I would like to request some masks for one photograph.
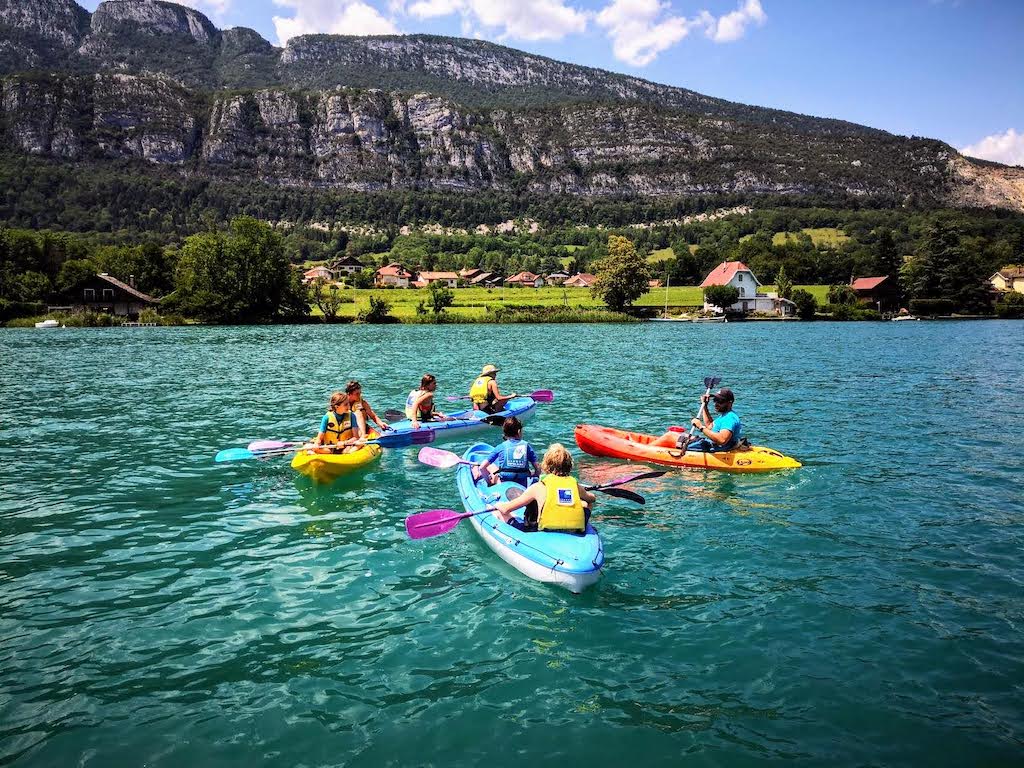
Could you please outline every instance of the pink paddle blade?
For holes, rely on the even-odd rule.
[[[423,447],[418,454],[418,460],[422,463],[437,468],[447,469],[462,463],[469,463],[464,461],[457,455],[449,451],[428,447]]]
[[[406,518],[406,530],[409,537],[414,540],[427,538],[444,534],[455,528],[462,519],[475,513],[457,513],[453,510],[447,509],[434,509],[411,515]]]
[[[554,399],[554,394],[552,390],[538,390],[528,395],[536,402],[552,402]]]

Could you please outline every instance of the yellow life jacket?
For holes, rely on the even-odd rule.
[[[578,483],[575,478],[546,475],[540,479],[546,490],[545,502],[540,512],[538,523],[538,530],[549,530],[583,532],[586,528],[586,517]]]
[[[479,405],[488,405],[492,403],[494,399],[493,395],[489,389],[490,376],[482,375],[475,379],[470,388],[469,394],[474,404]]]
[[[327,426],[324,432],[324,437],[321,443],[327,445],[343,442],[353,437],[355,433],[354,424],[354,415],[350,412],[338,414],[332,410],[327,415]]]

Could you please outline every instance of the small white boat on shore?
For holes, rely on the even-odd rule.
[[[35,323],[35,328],[40,329],[46,329],[57,328],[61,327],[59,321],[52,319],[48,319],[43,321]]]
[[[727,322],[727,318],[723,316],[714,316],[712,317],[697,317],[692,319],[691,322],[696,323],[723,323]]]
[[[892,322],[918,321],[921,319],[908,314],[904,315],[898,315],[892,318]]]

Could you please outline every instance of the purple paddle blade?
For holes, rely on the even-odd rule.
[[[418,454],[418,460],[422,463],[436,468],[447,469],[462,463],[468,463],[452,452],[440,449],[428,447],[423,447]]]
[[[474,512],[458,513],[449,509],[434,509],[411,515],[406,518],[406,530],[409,537],[414,540],[427,538],[440,535],[448,532],[456,527],[461,519],[472,516]]]
[[[554,399],[554,393],[550,390],[538,390],[528,395],[536,402],[552,402]]]

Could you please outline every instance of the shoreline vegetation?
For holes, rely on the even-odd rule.
[[[608,323],[707,316],[704,302],[729,308],[736,298],[723,298],[729,286],[698,286],[722,262],[740,262],[764,280],[756,289],[791,300],[800,320],[884,320],[902,306],[918,317],[1024,316],[1024,296],[1011,292],[997,295],[988,281],[993,272],[1024,258],[1024,216],[975,212],[805,209],[733,210],[698,221],[612,229],[570,225],[541,227],[535,221],[511,221],[499,232],[439,232],[426,225],[399,228],[388,223],[367,232],[338,225],[330,229],[266,222],[245,215],[226,222],[209,213],[204,230],[177,240],[150,235],[15,229],[0,225],[0,325],[25,328],[47,318],[72,327],[112,327],[130,319],[145,325],[343,323]],[[893,288],[888,312],[864,303],[850,286],[857,275],[888,275]],[[375,286],[390,264],[411,276],[432,276],[415,287]],[[538,283],[554,273],[579,276],[582,286],[509,287],[501,281]],[[487,287],[474,287],[465,276],[483,272],[498,278]],[[128,309],[95,298],[124,295]],[[730,320],[774,320],[778,317],[729,315]]]

